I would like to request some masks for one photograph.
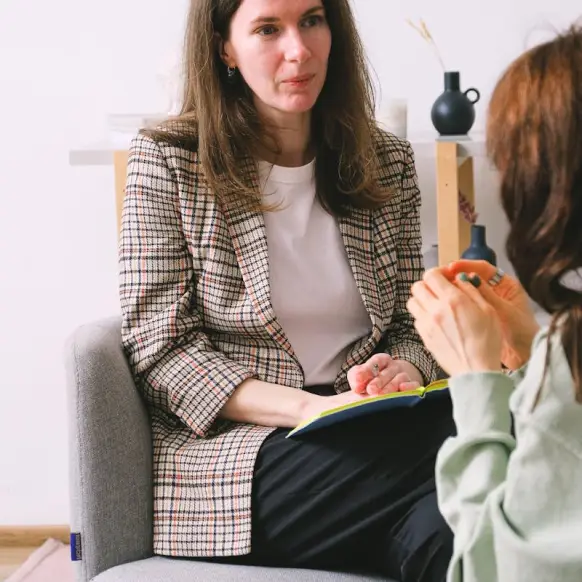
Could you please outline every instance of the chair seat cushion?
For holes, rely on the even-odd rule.
[[[379,581],[390,582],[383,578],[366,575],[318,571],[314,570],[274,568],[217,564],[199,561],[155,557],[115,567],[95,577],[92,582],[192,582],[196,581],[237,582],[246,580],[254,582],[375,582]]]

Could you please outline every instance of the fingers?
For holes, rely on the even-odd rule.
[[[486,282],[482,281],[480,285],[478,286],[478,290],[482,297],[490,304],[495,307],[499,307],[504,306],[506,302],[501,299],[495,292],[491,286]]]
[[[461,291],[482,309],[489,310],[491,306],[499,305],[500,300],[490,286],[484,282],[483,277],[477,272],[473,272],[469,271],[470,275],[465,272],[458,274],[452,283],[436,268],[425,273],[424,282],[429,291],[436,297],[436,302],[431,303],[434,310],[441,299],[447,302],[451,306],[457,304],[462,299],[457,292]],[[413,297],[424,307],[422,301],[426,296],[419,287],[417,292]],[[461,263],[486,263],[486,261],[458,261]],[[488,270],[485,266],[479,270],[484,271]],[[495,273],[495,269],[493,266],[493,272]]]
[[[358,394],[365,394],[368,383],[380,374],[382,370],[389,366],[393,361],[389,354],[379,353],[371,357],[365,364],[354,366],[348,371],[347,378],[351,389]]]
[[[429,312],[433,310],[437,301],[438,301],[434,294],[424,281],[418,281],[412,286],[411,293],[412,298],[416,301],[423,310]]]
[[[440,268],[435,268],[426,271],[423,277],[423,282],[437,299],[442,299],[451,298],[459,294],[455,285],[444,276]]]
[[[423,317],[427,312],[416,299],[415,297],[411,297],[407,303],[407,310],[410,312],[414,319],[419,319]]]
[[[364,365],[368,370],[373,371],[374,366],[377,365],[380,371],[385,368],[393,362],[393,358],[389,354],[385,353],[379,353],[372,356]]]
[[[427,343],[428,339],[429,330],[434,328],[433,323],[433,316],[429,311],[425,310],[415,297],[411,297],[407,303],[407,309],[412,316],[414,321],[414,326],[416,330],[425,344]]]
[[[419,316],[415,315],[413,311],[411,310],[414,320],[414,327],[416,331],[420,337],[424,345],[429,349],[430,335],[429,329],[434,329],[434,326],[430,326],[430,322],[429,318],[425,314],[425,312],[421,312]]]
[[[455,280],[456,287],[469,298],[482,310],[486,312],[492,311],[492,308],[489,302],[482,295],[481,287],[483,287],[483,284],[479,279],[477,288],[475,283],[470,281],[469,276],[463,273]]]
[[[369,387],[367,392],[371,395],[377,395],[413,390],[420,387],[419,382],[410,380],[410,376],[404,372],[400,372],[394,376],[392,380],[386,383],[382,386],[378,388],[374,387]]]
[[[400,384],[411,381],[410,377],[406,372],[401,372],[398,364],[389,366],[381,371],[378,377],[373,380],[368,384],[367,389],[368,394],[373,395],[378,395],[398,391]]]
[[[495,275],[497,268],[488,262],[483,260],[461,260],[455,261],[443,268],[446,274],[447,279],[453,281],[460,273],[475,273],[486,282]]]

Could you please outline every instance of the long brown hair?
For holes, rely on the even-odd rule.
[[[530,50],[512,63],[497,85],[490,102],[487,145],[490,156],[500,173],[502,203],[510,224],[510,231],[506,246],[508,255],[522,284],[532,299],[553,315],[550,336],[560,325],[562,343],[570,365],[576,388],[576,400],[582,404],[582,291],[564,285],[562,279],[566,273],[582,268],[582,28],[574,27],[555,39]]]
[[[271,209],[264,206],[259,192],[245,181],[244,160],[256,154],[259,144],[264,143],[267,131],[260,122],[253,100],[252,92],[238,73],[234,82],[228,80],[226,67],[219,55],[219,41],[228,39],[230,23],[242,0],[191,0],[186,30],[184,62],[185,76],[182,108],[178,116],[165,122],[158,130],[144,132],[152,137],[197,152],[212,191],[227,203],[243,203],[257,211]],[[384,201],[375,184],[376,155],[374,144],[374,95],[363,46],[357,30],[348,0],[322,0],[333,39],[326,80],[312,114],[312,138],[316,156],[315,178],[317,195],[324,208],[336,215],[348,214],[350,206],[374,208]]]

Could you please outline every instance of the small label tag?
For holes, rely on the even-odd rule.
[[[81,534],[79,533],[70,533],[70,541],[71,561],[82,561],[82,555]]]

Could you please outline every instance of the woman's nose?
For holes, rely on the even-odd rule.
[[[289,62],[295,62],[302,63],[308,60],[311,56],[311,52],[304,39],[299,31],[291,31],[285,40],[285,59]]]

